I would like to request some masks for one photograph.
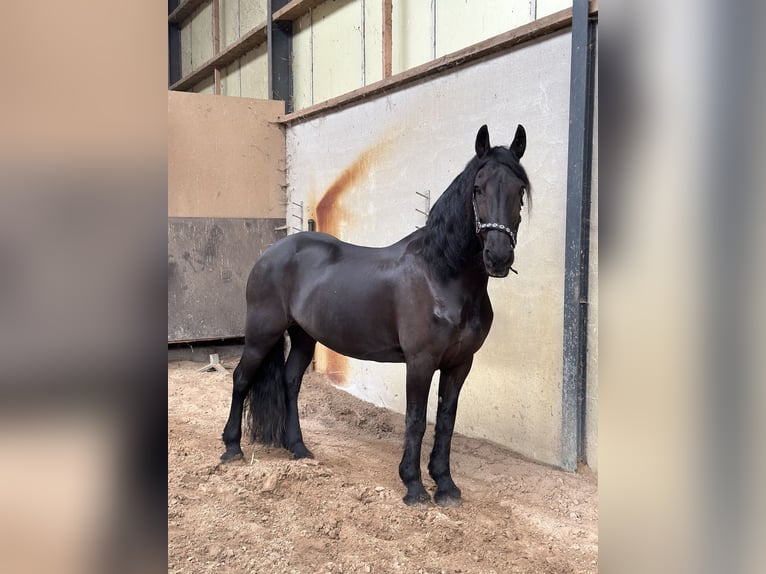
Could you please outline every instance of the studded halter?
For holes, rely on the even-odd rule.
[[[512,247],[515,248],[516,244],[516,235],[510,228],[502,224],[493,222],[483,223],[479,219],[477,207],[474,194],[472,198],[472,202],[475,220],[475,227],[477,236],[482,230],[488,229],[492,229],[501,231],[507,234],[510,238]]]

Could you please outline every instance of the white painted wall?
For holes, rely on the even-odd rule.
[[[425,221],[417,211],[424,203],[414,192],[430,190],[435,200],[472,157],[476,132],[483,123],[488,124],[492,143],[509,145],[518,122],[525,125],[529,139],[524,161],[534,188],[533,213],[525,213],[519,236],[516,265],[520,275],[490,280],[490,293],[495,311],[495,323],[485,346],[477,355],[462,395],[456,426],[459,432],[496,441],[539,461],[558,465],[560,458],[564,247],[567,157],[570,33],[562,33],[418,84],[288,128],[286,135],[288,195],[291,201],[304,203],[304,213],[288,210],[288,219],[299,214],[305,223],[328,188],[343,171],[362,156],[368,159],[366,166],[337,206],[339,236],[345,240],[377,247],[392,243]],[[402,412],[404,407],[404,367],[351,360],[346,364],[346,391],[367,400]],[[434,415],[436,384],[432,386],[429,419]],[[333,365],[320,355],[316,364],[321,368]]]
[[[593,140],[593,154],[591,187],[591,225],[590,230],[589,277],[588,337],[587,348],[585,449],[588,466],[596,472],[598,468],[598,326],[598,186],[598,63],[596,59]]]

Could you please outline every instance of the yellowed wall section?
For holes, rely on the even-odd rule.
[[[204,79],[191,88],[190,92],[201,94],[214,94],[214,78],[212,75],[208,78]]]
[[[266,0],[239,0],[240,10],[240,35],[244,34],[258,25],[266,21],[267,9],[267,4]]]
[[[432,60],[432,44],[431,27],[432,17],[431,0],[393,0],[392,5],[392,73],[398,73]]]
[[[313,10],[293,22],[292,51],[293,89],[293,105],[296,110],[312,105],[313,101],[312,94],[312,57],[311,50],[312,34],[311,23],[313,16]]]
[[[337,0],[323,3],[313,11],[313,90],[315,102],[319,102],[361,87],[362,62],[361,5],[360,0]]]
[[[241,60],[240,58],[221,71],[221,95],[241,97],[241,73],[240,68]]]
[[[191,64],[193,69],[198,67],[213,56],[212,27],[212,3],[208,3],[200,7],[190,19],[191,35]]]
[[[293,23],[293,109],[299,110],[382,79],[382,0],[326,0]],[[536,14],[538,18],[571,6],[571,0],[392,0],[392,73],[397,74],[529,22]],[[222,95],[262,98],[267,97],[268,71],[265,43],[222,71]],[[186,75],[213,56],[212,3],[208,2],[198,9],[181,27],[181,72]],[[220,40],[222,50],[266,20],[267,0],[220,0]],[[192,89],[199,92],[209,92],[208,80]]]
[[[382,79],[382,4],[381,0],[366,0],[364,4],[364,35],[365,85],[373,83]]]
[[[228,46],[240,36],[240,4],[241,0],[220,0],[219,14],[220,26],[220,44],[222,49]]]
[[[267,45],[264,43],[249,52],[240,59],[241,81],[241,96],[244,97],[260,99],[268,99],[268,68]]]
[[[573,5],[572,0],[536,0],[536,12],[537,18],[540,18],[570,7]]]
[[[172,217],[256,217],[285,218],[284,172],[285,142],[284,131],[275,121],[278,115],[284,113],[283,102],[214,96],[169,91],[168,96],[168,215]]]
[[[489,0],[438,0],[436,14],[436,56],[438,57],[463,48],[480,41],[527,23],[532,20],[529,1]]]
[[[181,57],[181,75],[186,75],[192,71],[191,42],[191,24],[188,20],[180,29]]]
[[[222,49],[228,46],[241,36],[266,21],[266,0],[220,0],[220,40]]]

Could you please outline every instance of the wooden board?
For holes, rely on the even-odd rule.
[[[255,217],[284,218],[285,203],[285,142],[283,129],[275,122],[278,115],[284,112],[284,102],[173,92],[168,92],[168,215],[174,217]]]

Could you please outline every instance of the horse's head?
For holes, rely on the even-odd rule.
[[[509,148],[490,146],[488,130],[485,124],[479,130],[475,144],[476,154],[479,161],[479,168],[473,181],[472,204],[477,234],[482,245],[483,260],[486,271],[491,277],[507,277],[514,260],[514,252],[521,215],[524,194],[529,192],[529,182],[519,162],[526,148],[526,134],[522,125],[518,125],[514,139]]]

